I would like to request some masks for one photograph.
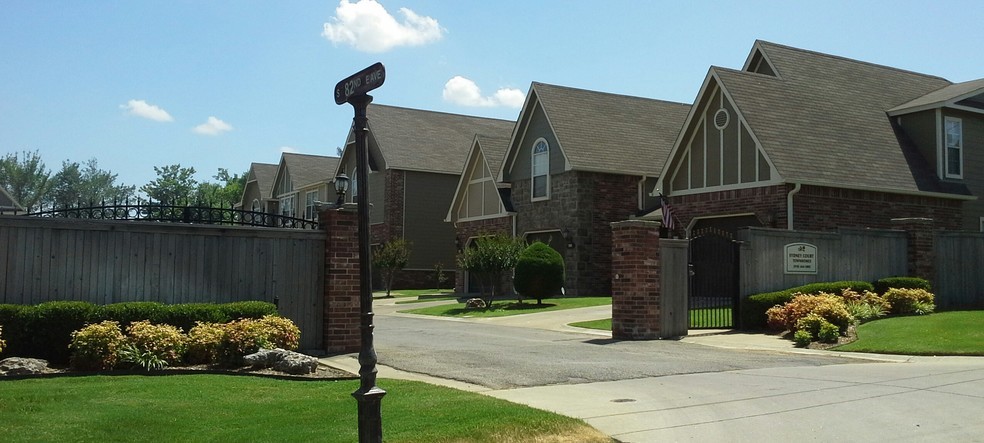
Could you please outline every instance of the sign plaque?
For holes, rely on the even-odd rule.
[[[334,93],[336,104],[340,105],[346,103],[351,97],[355,96],[364,95],[370,91],[377,88],[382,85],[385,79],[385,69],[382,63],[378,62],[349,77],[342,80],[336,84]]]
[[[784,249],[785,265],[785,274],[817,274],[817,246],[807,243],[793,243],[785,245]]]

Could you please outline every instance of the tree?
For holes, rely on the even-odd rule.
[[[534,242],[521,253],[516,264],[514,287],[522,298],[536,298],[538,304],[542,304],[542,299],[550,297],[560,292],[564,284],[565,274],[563,257],[555,250],[542,242]]]
[[[223,207],[232,207],[241,200],[245,186],[248,172],[243,173],[242,175],[236,174],[230,175],[227,169],[223,168],[218,168],[218,173],[212,177],[219,183],[207,182],[200,182],[196,190],[194,198],[197,202],[210,204],[214,206]]]
[[[503,234],[495,234],[482,236],[476,239],[473,247],[467,248],[459,253],[457,259],[459,267],[467,271],[479,280],[482,292],[480,296],[484,299],[487,293],[486,306],[490,308],[495,297],[500,291],[500,285],[507,272],[512,270],[515,266],[520,253],[526,247],[522,240]]]
[[[372,253],[372,264],[374,268],[380,271],[387,297],[391,296],[392,283],[397,273],[405,267],[408,263],[411,250],[411,243],[402,238],[399,238],[388,242],[374,249]]]
[[[36,150],[32,152],[23,151],[20,156],[16,153],[7,153],[0,161],[0,183],[29,213],[41,206],[43,196],[47,193],[51,186],[51,172],[47,170],[44,163],[41,159],[40,154]]]
[[[109,171],[100,169],[96,158],[87,160],[84,166],[76,162],[64,161],[61,170],[52,177],[52,185],[50,190],[43,199],[45,207],[56,208],[62,208],[76,206],[91,206],[103,203],[122,203],[134,195],[136,186],[129,186],[116,183],[117,175]]]
[[[174,204],[183,201],[187,202],[195,196],[194,193],[198,187],[198,182],[194,179],[195,169],[192,167],[184,168],[179,164],[174,164],[161,167],[154,166],[154,170],[157,175],[156,179],[141,187],[140,191],[147,195],[150,199],[165,203]]]

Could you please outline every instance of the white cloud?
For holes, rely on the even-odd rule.
[[[444,100],[458,105],[478,107],[492,107],[501,106],[514,108],[518,108],[522,106],[525,100],[525,93],[517,89],[511,88],[502,88],[496,91],[492,96],[486,97],[482,96],[482,92],[475,82],[461,76],[455,76],[446,82],[443,92],[443,96]]]
[[[218,135],[224,132],[230,131],[234,128],[227,123],[213,116],[209,116],[206,122],[193,128],[193,131],[199,134],[208,135]]]
[[[158,106],[149,104],[143,100],[130,100],[124,105],[120,105],[120,108],[132,115],[160,122],[169,122],[173,121],[172,116],[167,112]]]
[[[374,53],[384,52],[399,46],[417,46],[440,40],[445,32],[436,19],[426,16],[421,16],[406,8],[400,8],[400,12],[404,17],[403,23],[399,22],[380,4],[373,0],[360,0],[354,4],[347,0],[341,0],[330,23],[325,23],[322,35],[335,44],[348,44],[360,51]]]
[[[278,147],[279,152],[284,153],[297,153],[299,152],[297,148],[292,147],[288,146],[283,146],[279,148]]]

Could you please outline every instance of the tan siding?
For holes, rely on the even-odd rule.
[[[407,269],[433,269],[435,264],[441,263],[446,270],[455,268],[454,259],[455,253],[454,238],[455,234],[452,224],[443,221],[457,184],[458,177],[453,175],[416,172],[407,171],[406,175],[405,224],[404,238],[413,243],[413,250]]]

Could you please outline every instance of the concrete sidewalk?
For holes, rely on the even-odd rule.
[[[984,357],[918,357],[846,353],[795,348],[792,342],[775,335],[727,331],[702,331],[679,340],[690,343],[738,350],[837,355],[862,359],[856,364],[758,369],[652,377],[616,381],[495,390],[476,385],[378,366],[379,377],[416,380],[483,394],[585,420],[589,424],[621,442],[706,441],[854,440],[859,441],[984,441]],[[569,327],[567,323],[611,317],[610,305],[495,318],[451,320],[553,330],[587,337],[610,336],[610,332]],[[334,367],[358,373],[356,355],[343,355],[321,360]],[[408,315],[395,312],[427,305],[379,305],[374,309],[378,315]]]

